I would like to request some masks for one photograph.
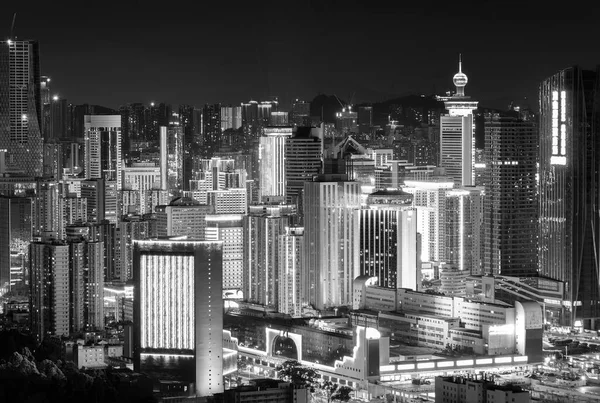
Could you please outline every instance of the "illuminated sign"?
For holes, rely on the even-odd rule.
[[[395,365],[382,365],[384,366],[380,366],[380,372],[394,371],[395,369]]]
[[[456,364],[452,361],[441,361],[443,362],[438,362],[437,365],[438,368],[443,368],[452,367]]]
[[[411,370],[415,368],[415,365],[413,364],[401,364],[397,365],[397,371],[407,370]]]
[[[512,361],[512,357],[498,357],[494,359],[494,360],[496,364],[511,363]]]
[[[512,358],[515,363],[518,362],[527,362],[528,358],[528,356],[516,356]]]
[[[513,324],[506,324],[504,325],[493,325],[489,327],[489,336],[497,336],[514,335],[515,331],[514,326]]]
[[[566,128],[566,91],[561,91],[560,96],[560,104],[559,101],[559,95],[558,91],[552,91],[552,118],[551,122],[552,144],[552,154],[550,162],[554,165],[566,165],[566,135],[567,137]],[[559,118],[559,109],[560,111],[560,121]]]
[[[484,359],[478,359],[476,360],[476,364],[479,365],[492,364],[493,360],[492,358],[488,358]]]
[[[470,359],[468,360],[458,360],[456,363],[457,366],[472,366],[474,364],[474,360]]]
[[[425,369],[434,368],[435,366],[436,365],[432,362],[427,362],[425,363],[418,363],[417,366],[418,369]]]

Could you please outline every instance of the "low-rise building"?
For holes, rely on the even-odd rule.
[[[435,378],[435,403],[530,403],[530,397],[529,392],[522,390],[519,386],[509,385],[497,385],[490,379],[483,377],[483,379],[446,376],[448,377],[439,376]]]

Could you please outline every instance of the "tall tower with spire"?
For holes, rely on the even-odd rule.
[[[462,72],[462,56],[459,54],[459,71],[453,76],[453,82],[456,87],[456,92],[453,96],[437,98],[444,101],[448,113],[442,116],[440,128],[441,133],[440,140],[440,166],[446,168],[447,175],[451,177],[457,186],[474,186],[474,162],[475,150],[473,112],[477,108],[478,102],[465,95],[464,89],[468,81],[466,74]]]

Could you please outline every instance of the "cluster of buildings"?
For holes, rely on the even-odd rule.
[[[132,322],[129,357],[139,371],[191,384],[197,395],[212,395],[224,391],[223,376],[232,372],[231,356],[242,356],[269,368],[287,356],[314,365],[329,379],[354,387],[400,369],[389,362],[397,343],[484,356],[523,356],[531,362],[541,359],[541,336],[544,323],[596,328],[600,312],[600,286],[596,253],[600,241],[596,166],[600,152],[595,141],[599,113],[597,104],[583,101],[599,95],[599,73],[573,66],[541,82],[539,118],[518,110],[482,112],[464,90],[468,80],[460,64],[453,81],[457,90],[437,100],[446,110],[436,116],[423,109],[410,115],[424,124],[409,127],[391,119],[384,128],[374,126],[372,106],[343,106],[332,124],[311,117],[310,104],[297,99],[286,113],[275,99],[232,106],[209,104],[200,109],[182,104],[176,112],[169,104],[126,104],[117,111],[91,105],[71,105],[50,93],[50,78],[40,76],[38,42],[9,39],[1,43],[0,124],[0,288],[3,293],[26,286],[30,292],[29,315],[31,332],[39,339],[103,330],[108,322]],[[477,122],[483,123],[484,151],[475,148]],[[258,318],[239,324],[234,317]],[[328,317],[330,325],[313,322]]]

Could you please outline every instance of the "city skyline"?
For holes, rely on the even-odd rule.
[[[21,39],[39,39],[42,51],[41,73],[52,78],[51,90],[75,104],[90,103],[115,108],[128,102],[162,102],[199,105],[217,102],[226,104],[278,96],[285,106],[298,96],[308,101],[319,93],[336,94],[339,98],[356,103],[380,101],[408,94],[441,94],[452,88],[452,78],[459,52],[463,54],[464,69],[472,84],[467,91],[485,107],[506,107],[510,101],[521,102],[526,96],[532,109],[537,110],[537,84],[556,71],[578,63],[585,69],[594,65],[593,22],[591,18],[595,6],[589,6],[589,13],[578,13],[576,6],[556,14],[532,4],[502,7],[465,3],[460,8],[448,3],[425,11],[415,5],[373,6],[351,1],[297,2],[291,10],[266,1],[256,5],[237,5],[233,9],[220,5],[203,5],[200,11],[181,12],[185,7],[155,9],[129,4],[119,4],[118,12],[107,6],[77,5],[13,9],[17,14],[13,35]],[[10,36],[9,19],[5,24],[5,37]],[[89,30],[89,26],[99,26],[107,29]],[[78,18],[80,11],[87,18]]]

